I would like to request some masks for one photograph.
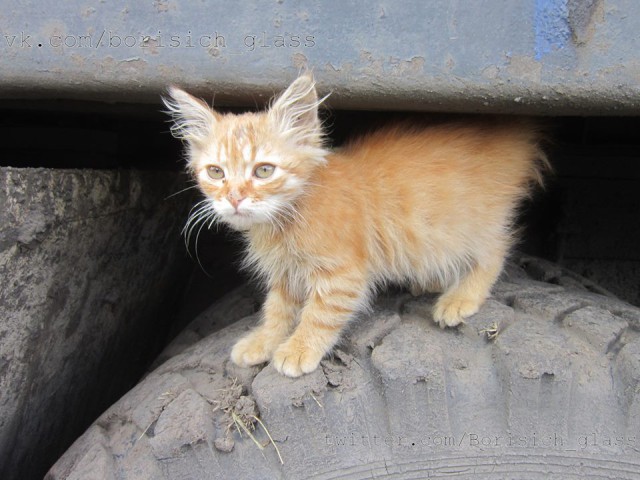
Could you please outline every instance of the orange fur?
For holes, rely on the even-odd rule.
[[[318,103],[312,77],[305,75],[297,79],[266,112],[221,116],[181,90],[173,89],[167,105],[176,118],[176,133],[188,142],[190,166],[206,198],[192,225],[214,218],[242,231],[247,241],[246,264],[265,279],[270,290],[263,311],[263,323],[234,346],[232,360],[243,367],[271,361],[282,374],[295,377],[314,370],[339,339],[341,330],[357,311],[366,308],[375,286],[390,282],[408,284],[414,292],[433,290],[444,291],[434,307],[433,318],[441,327],[457,325],[480,308],[499,275],[512,240],[512,224],[518,202],[528,194],[530,185],[540,181],[546,161],[539,148],[536,128],[525,121],[456,123],[420,128],[405,124],[392,126],[355,141],[339,152],[331,153],[323,149],[321,128],[317,115]],[[275,166],[272,178],[258,179],[254,168],[264,164]],[[212,165],[224,169],[224,179],[212,179],[207,172]]]

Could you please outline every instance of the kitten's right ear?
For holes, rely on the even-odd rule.
[[[275,98],[268,112],[270,120],[282,134],[301,144],[317,147],[321,147],[323,134],[318,114],[319,105],[327,98],[318,99],[313,76],[308,72],[298,77],[282,94]]]
[[[196,142],[204,140],[210,133],[212,126],[216,123],[218,116],[204,101],[193,96],[178,87],[170,86],[168,90],[169,97],[162,97],[163,103],[167,108],[167,112],[172,118],[174,122],[171,128],[171,132],[176,137],[191,142]]]

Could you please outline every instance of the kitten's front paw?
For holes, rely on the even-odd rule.
[[[305,344],[293,338],[291,338],[279,347],[274,354],[271,362],[280,373],[289,377],[298,377],[303,374],[313,372],[318,366],[323,357],[325,352],[319,352],[311,349]]]
[[[441,328],[450,327],[454,327],[464,322],[464,318],[468,317],[476,313],[480,309],[481,302],[462,297],[453,296],[449,297],[443,296],[437,301],[433,311],[433,319]]]
[[[255,330],[237,342],[234,346],[231,352],[231,358],[234,363],[241,367],[248,367],[264,363],[268,361],[277,346],[277,342],[265,335],[259,330]]]

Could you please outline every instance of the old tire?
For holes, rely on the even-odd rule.
[[[202,315],[172,347],[173,355],[99,418],[51,469],[47,479],[99,479],[350,478],[541,478],[640,478],[640,310],[607,294],[573,274],[541,260],[521,256],[508,266],[491,299],[458,330],[440,330],[430,319],[431,296],[415,298],[402,291],[381,295],[372,312],[356,321],[334,355],[315,372],[298,379],[283,378],[271,367],[240,370],[227,360],[233,342],[255,323],[256,297],[240,289]],[[198,340],[225,316],[246,318]],[[253,430],[251,440],[240,423]],[[265,427],[278,449],[270,443]]]

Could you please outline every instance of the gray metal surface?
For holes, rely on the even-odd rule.
[[[293,1],[289,0],[241,2],[166,0],[139,2],[106,2],[95,0],[63,2],[5,0],[0,11],[0,99],[46,97],[146,102],[154,101],[168,83],[176,83],[211,98],[215,92],[217,104],[251,104],[263,101],[290,81],[302,67],[313,68],[323,92],[333,92],[329,103],[336,108],[366,108],[564,114],[637,114],[640,110],[640,35],[640,4],[634,0],[493,0],[319,1]]]

